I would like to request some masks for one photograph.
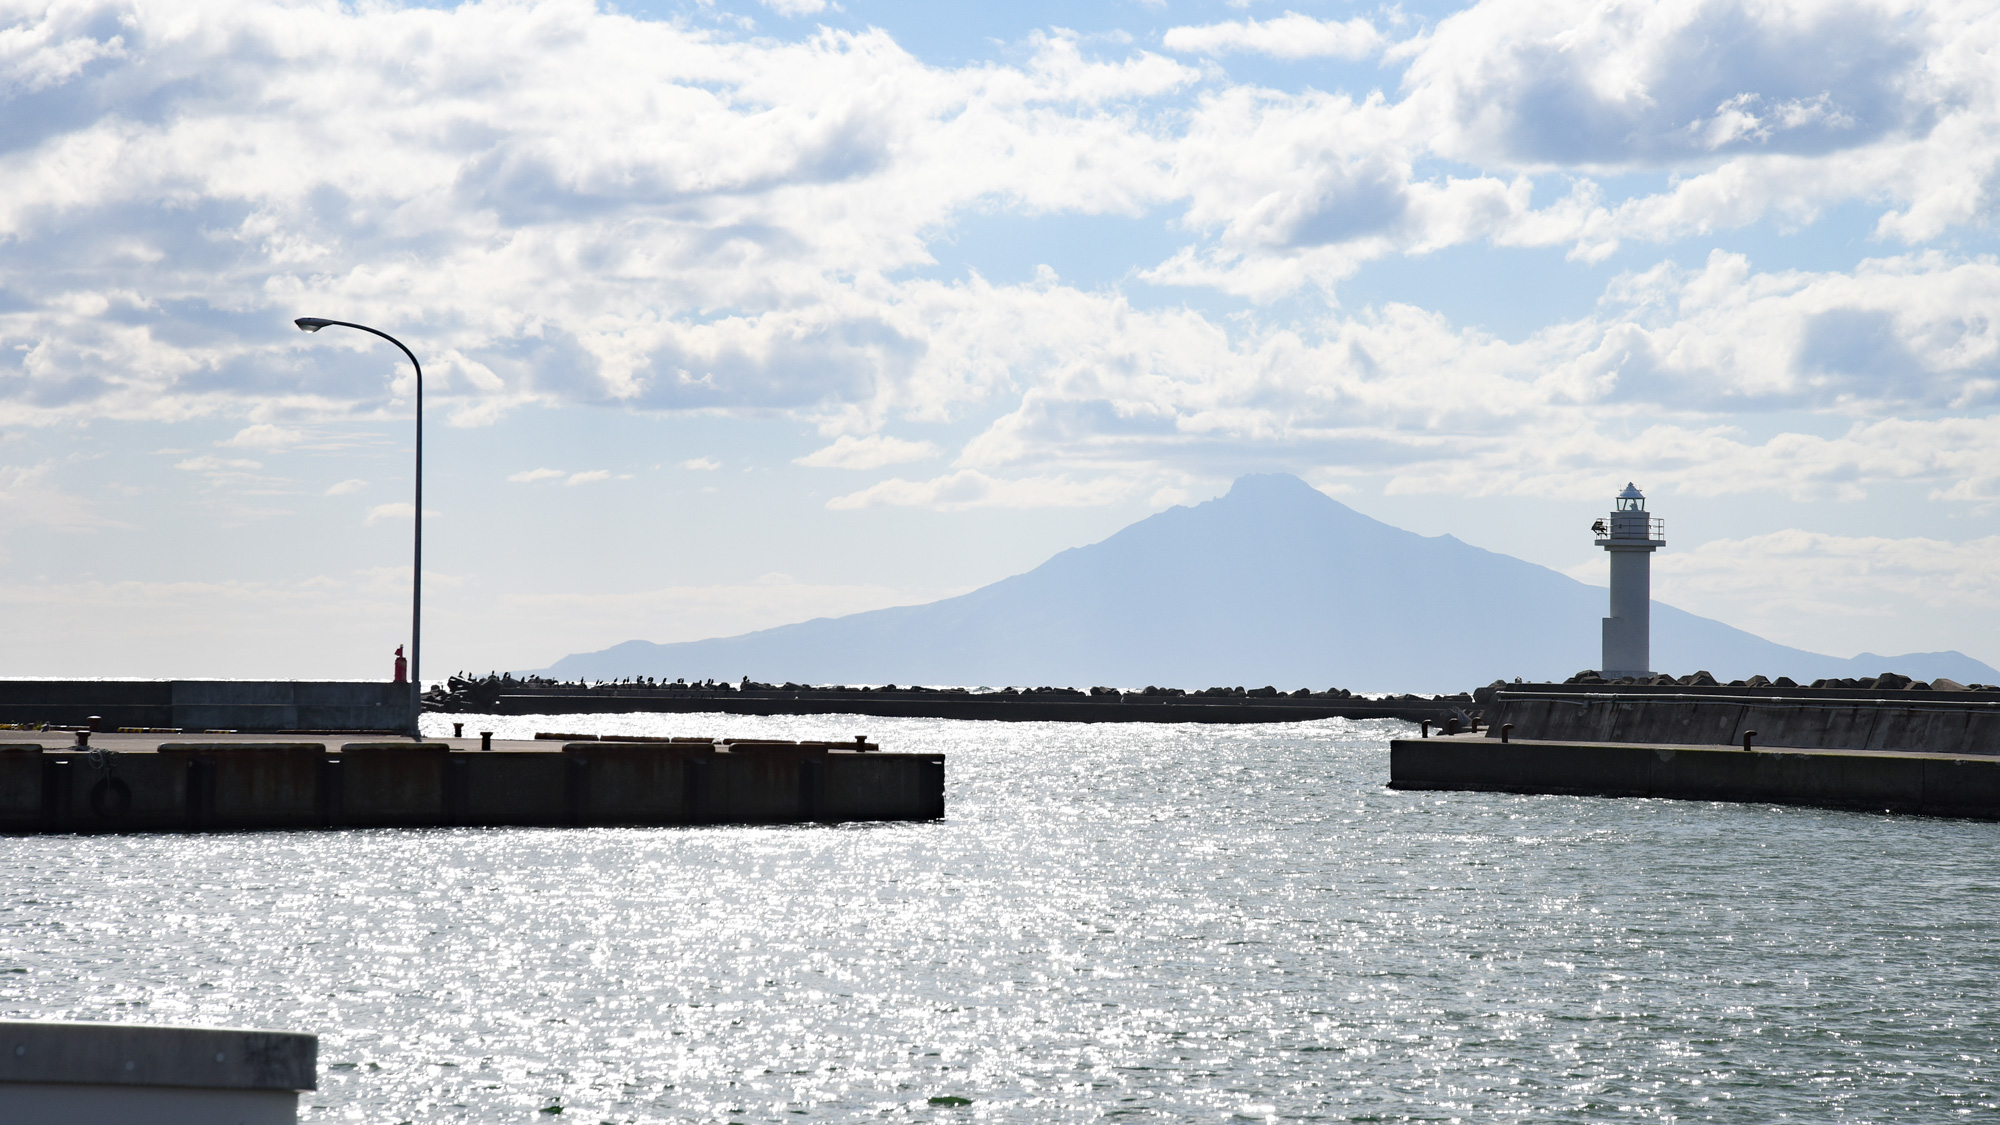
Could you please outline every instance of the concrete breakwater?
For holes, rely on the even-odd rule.
[[[1821,688],[1734,685],[1684,686],[1497,684],[1474,693],[1492,736],[1509,724],[1517,737],[1565,741],[1647,743],[1678,745],[1740,745],[1747,733],[1758,746],[1810,749],[1888,750],[1969,755],[2000,754],[2000,691]]]
[[[407,731],[409,720],[409,685],[378,682],[159,680],[0,680],[0,723],[80,726],[97,716],[105,729],[263,730]]]
[[[664,683],[650,682],[568,683],[501,676],[476,679],[453,677],[445,690],[434,690],[426,696],[425,709],[450,713],[561,714],[648,712],[679,713],[710,712],[751,715],[857,714],[876,716],[1011,721],[1199,723],[1237,724],[1304,721],[1328,718],[1429,720],[1441,724],[1453,715],[1464,721],[1473,703],[1472,695],[1369,697],[1342,690],[1282,692],[1275,688],[1147,689],[1139,691],[1047,687],[972,691],[964,688],[872,687],[756,683]]]
[[[821,821],[936,819],[944,815],[944,758],[935,754],[887,753],[862,740],[847,743],[682,739],[654,741],[496,742],[490,740],[282,742],[243,736],[167,741],[124,735],[94,735],[86,747],[44,746],[19,731],[0,734],[0,833],[194,831],[372,827],[746,824]]]
[[[1498,739],[1462,734],[1391,741],[1391,788],[1409,790],[1447,790],[1750,802],[2000,820],[2000,756],[1970,756],[1887,751],[1752,749],[1718,746]]]
[[[1901,677],[1892,687],[1853,688],[1762,684],[1495,684],[1476,693],[1485,732],[1393,741],[1391,748],[1391,787],[1764,802],[2000,819],[2000,692],[1911,690]]]

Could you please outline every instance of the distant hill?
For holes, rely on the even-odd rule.
[[[1361,691],[1455,691],[1501,679],[1555,680],[1597,665],[1606,591],[1546,568],[1465,544],[1452,536],[1424,537],[1364,516],[1289,475],[1244,476],[1221,498],[1152,515],[1095,544],[1062,552],[1033,570],[941,602],[808,621],[732,637],[663,645],[634,640],[598,652],[568,656],[542,671],[558,678],[604,679],[635,675],[775,681],[978,685],[1343,687]],[[1986,683],[2000,681],[2000,671],[1955,652],[1841,659],[1790,648],[1656,602],[1652,622],[1654,668],[1680,674],[1706,669],[1719,678],[1869,676],[1885,671]]]

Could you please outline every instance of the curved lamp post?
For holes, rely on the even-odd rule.
[[[328,326],[348,327],[373,334],[392,343],[408,357],[416,373],[415,482],[415,508],[414,512],[412,625],[409,666],[410,700],[410,734],[412,738],[421,738],[418,723],[421,710],[420,649],[421,600],[422,449],[423,440],[422,417],[422,367],[408,347],[389,334],[362,324],[322,318],[302,317],[293,321],[300,330],[311,333]]]

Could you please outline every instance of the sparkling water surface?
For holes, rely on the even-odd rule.
[[[784,1122],[806,1120],[1816,1121],[1992,1121],[1999,1106],[2000,825],[1761,806],[1387,791],[1387,739],[1405,724],[1343,721],[1236,727],[984,723],[873,718],[633,715],[469,719],[508,738],[540,730],[880,739],[887,749],[947,753],[948,817],[940,823],[751,828],[443,830],[5,839],[7,889],[0,910],[0,1007],[8,1016],[265,1026],[319,1033],[322,1085],[301,1102],[306,1122]]]

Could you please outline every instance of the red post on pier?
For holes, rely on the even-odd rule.
[[[393,683],[408,683],[408,676],[407,661],[404,655],[403,646],[398,646],[395,651]]]

